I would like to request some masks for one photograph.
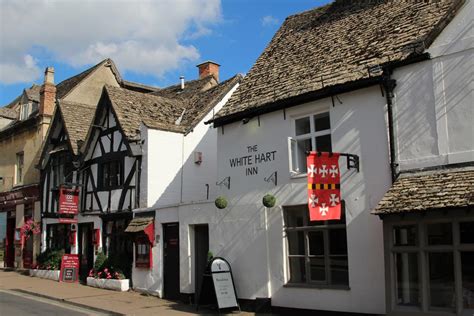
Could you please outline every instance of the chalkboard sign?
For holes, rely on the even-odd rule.
[[[70,282],[68,283],[78,282],[79,266],[79,259],[77,254],[65,254],[62,258],[61,264],[60,275],[60,282]]]
[[[224,258],[218,257],[214,257],[209,263],[205,273],[204,272],[202,285],[197,300],[197,307],[203,304],[216,303],[218,309],[237,308],[241,309],[238,303],[230,265]]]

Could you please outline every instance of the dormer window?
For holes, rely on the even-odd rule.
[[[26,120],[29,116],[31,108],[30,103],[24,103],[26,104],[21,104],[20,111],[20,120]]]

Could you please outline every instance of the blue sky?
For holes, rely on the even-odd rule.
[[[56,83],[76,74],[99,62],[106,57],[111,57],[116,63],[123,77],[128,80],[161,87],[177,83],[181,74],[188,80],[195,79],[197,75],[196,63],[210,59],[221,64],[220,76],[222,81],[237,73],[247,73],[287,16],[317,7],[329,2],[328,0],[142,0],[134,1],[128,0],[99,0],[65,1],[27,0],[19,2],[12,0],[0,0],[0,41],[0,105],[7,104],[33,83],[41,84],[43,71],[46,66],[54,66]],[[31,17],[19,26],[18,18],[26,15]]]

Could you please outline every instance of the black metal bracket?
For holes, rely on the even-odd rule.
[[[264,181],[270,183],[268,182],[273,182],[276,187],[277,185],[277,171],[273,172],[269,177],[265,178],[264,177]]]
[[[228,187],[226,188],[230,190],[230,176],[226,177],[221,181],[219,182],[216,182],[216,185],[221,186],[219,187],[223,186]]]
[[[358,173],[360,170],[359,156],[354,154],[344,153],[339,153],[340,156],[345,157],[346,157],[347,167],[348,170],[352,169],[356,169]],[[317,152],[318,157],[321,156],[321,152]],[[331,152],[329,152],[329,157],[330,157],[334,154]],[[310,151],[306,151],[306,152],[307,157],[310,153]]]

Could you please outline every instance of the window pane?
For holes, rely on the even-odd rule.
[[[316,137],[316,150],[320,152],[330,152],[332,151],[331,140],[331,135],[323,135],[325,136],[320,136]]]
[[[285,207],[285,212],[286,216],[285,223],[287,227],[300,227],[304,226],[304,218],[308,216],[307,214],[308,210],[305,204],[304,206],[289,207]]]
[[[306,161],[307,157],[306,152],[312,150],[311,141],[311,139],[306,139],[302,140],[297,140],[298,160],[298,164],[297,171],[304,173],[306,173],[307,169]]]
[[[305,258],[303,257],[291,257],[289,258],[290,270],[290,278],[289,282],[294,283],[305,283],[306,281],[305,262]]]
[[[416,246],[417,244],[417,227],[416,225],[413,225],[409,226],[397,226],[393,228],[393,235],[394,245],[397,246]]]
[[[347,254],[347,243],[346,230],[345,228],[343,229],[333,229],[329,230],[329,245],[330,254],[334,255],[335,254],[343,255]]]
[[[295,120],[295,130],[296,136],[310,133],[310,118],[308,117],[304,117],[306,118],[303,118]]]
[[[330,266],[331,280],[331,284],[338,285],[348,285],[348,257],[346,256],[330,256]]]
[[[407,305],[416,306],[420,305],[420,295],[418,269],[418,255],[415,253],[397,253],[395,256],[396,280],[396,301],[398,305]]]
[[[319,257],[321,258],[310,258],[311,281],[325,281],[326,277],[325,276],[325,264],[324,257]]]
[[[474,222],[461,222],[460,225],[460,242],[463,243],[474,243]]]
[[[433,307],[455,308],[455,303],[454,273],[453,270],[453,253],[430,253],[429,258],[430,304]]]
[[[461,252],[462,277],[462,287],[463,307],[469,309],[474,309],[474,252]]]
[[[316,115],[315,114],[314,119],[315,131],[320,131],[330,129],[330,124],[329,113],[324,113]]]
[[[431,245],[443,245],[452,244],[452,224],[450,223],[438,223],[434,224],[431,224],[427,225],[428,240],[428,244]]]
[[[298,232],[287,232],[287,236],[289,248],[289,254],[292,255],[305,255],[304,242],[304,232],[300,231],[296,231]]]
[[[310,255],[324,255],[324,241],[323,232],[321,231],[314,231],[312,232],[308,232],[309,247],[309,251]]]

